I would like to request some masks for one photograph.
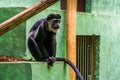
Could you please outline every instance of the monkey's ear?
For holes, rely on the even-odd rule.
[[[61,19],[61,15],[60,14],[56,14],[56,18],[59,19]]]

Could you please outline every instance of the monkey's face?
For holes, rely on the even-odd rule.
[[[60,28],[60,19],[50,19],[52,20],[48,21],[49,26],[49,30],[55,33],[59,32]]]
[[[59,29],[60,27],[60,19],[53,19],[52,21],[52,25],[51,23],[53,29]]]

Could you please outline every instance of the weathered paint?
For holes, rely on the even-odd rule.
[[[25,22],[23,23],[16,28],[10,31],[4,35],[0,36],[0,55],[16,56],[23,57],[26,51],[26,46],[25,48],[26,43],[25,38],[26,40],[26,32],[25,34],[26,30],[26,26],[25,28],[26,23]],[[26,8],[0,8],[0,23],[1,23],[14,15],[25,9]]]
[[[91,0],[91,13],[97,14],[110,15],[119,15],[120,13],[120,0]]]
[[[41,62],[13,62],[15,63],[7,62],[1,62],[0,65],[0,80],[69,80],[69,76],[68,73],[69,75],[68,65],[65,64],[61,62],[53,63],[55,64],[51,67],[46,64],[48,63],[43,62],[45,63]]]
[[[100,79],[98,80],[119,80],[120,78],[119,73],[120,75],[120,67],[119,69],[120,65],[120,54],[119,52],[120,48],[119,44],[120,38],[119,36],[120,32],[120,17],[118,16],[97,15],[91,14],[82,13],[78,13],[77,20],[77,35],[93,35],[91,34],[99,35],[100,37],[100,58],[99,69],[100,67],[99,72],[100,72],[99,77]]]
[[[7,0],[3,1],[5,0],[0,0],[0,7],[28,7],[42,0],[15,0],[17,1],[13,0]],[[47,9],[60,9],[60,5],[59,7],[60,1],[59,1]]]
[[[5,63],[0,62],[0,71],[1,69],[0,74],[0,80],[32,80],[32,73],[31,64],[27,63],[11,63],[3,62]],[[40,79],[35,79],[38,80]]]

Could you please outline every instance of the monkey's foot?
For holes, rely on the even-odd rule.
[[[53,66],[53,64],[56,60],[56,58],[54,57],[49,57],[48,60],[48,64],[52,66]]]

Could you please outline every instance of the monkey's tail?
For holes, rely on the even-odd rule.
[[[79,80],[84,80],[81,74],[78,69],[70,60],[63,58],[56,58],[56,61],[63,61],[71,66],[72,68],[75,72]]]

